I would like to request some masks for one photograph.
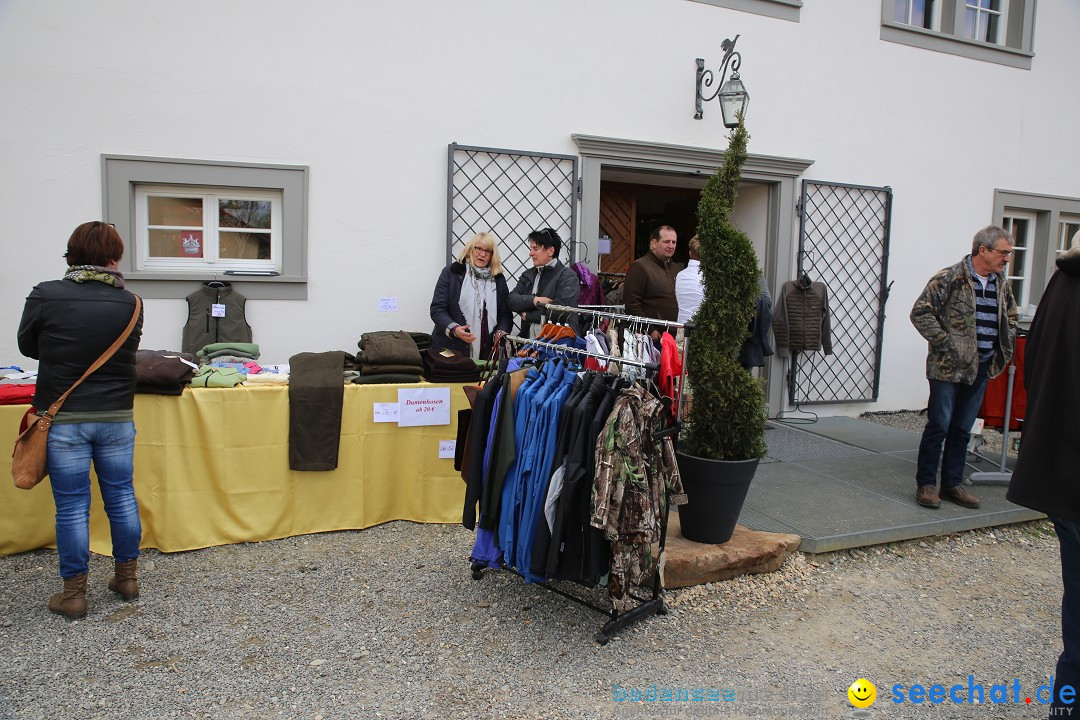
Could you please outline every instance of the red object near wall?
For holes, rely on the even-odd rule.
[[[5,383],[0,385],[0,405],[30,404],[36,389],[36,383],[9,384]]]
[[[983,418],[986,426],[998,428],[1003,427],[1006,401],[1007,397],[1008,367],[1001,374],[988,382],[979,416]],[[1024,385],[1024,355],[1027,337],[1017,337],[1014,360],[1016,366],[1009,426],[1009,430],[1018,430],[1025,415],[1026,407],[1026,391]]]

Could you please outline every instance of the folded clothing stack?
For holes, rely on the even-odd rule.
[[[215,367],[208,365],[201,366],[191,381],[191,387],[205,387],[230,388],[242,383],[246,380],[246,375],[233,368],[221,367]]]
[[[178,351],[158,350],[137,350],[136,355],[136,392],[141,393],[180,396],[184,387],[190,383],[198,367],[195,355]]]
[[[31,404],[34,395],[36,391],[36,383],[32,382],[28,383],[0,382],[0,405],[14,405]]]
[[[358,384],[413,383],[419,382],[424,371],[421,361],[421,354],[414,339],[410,333],[403,331],[378,331],[363,334],[358,344],[360,351],[356,357],[360,375],[351,381]]]
[[[424,375],[427,380],[434,382],[472,382],[480,379],[481,370],[476,362],[456,351],[448,349],[437,350],[429,347],[422,355],[424,367]]]
[[[429,332],[409,332],[410,337],[414,340],[419,352],[422,353],[428,349],[431,345],[431,337]]]
[[[260,352],[259,345],[252,343],[230,342],[220,342],[206,345],[196,353],[201,362],[222,366],[227,363],[235,363],[244,364],[258,360]]]

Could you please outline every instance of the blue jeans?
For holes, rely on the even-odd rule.
[[[118,561],[129,561],[138,557],[141,538],[141,525],[133,485],[133,458],[135,431],[134,422],[89,422],[52,425],[48,439],[47,463],[56,510],[56,536],[61,578],[68,579],[87,573],[89,566],[90,465],[93,460],[106,513],[109,518],[114,558]]]
[[[980,363],[976,379],[972,385],[933,380],[929,380],[930,390],[927,421],[919,447],[916,478],[918,485],[935,485],[939,461],[941,465],[941,487],[957,486],[962,482],[970,431],[982,402],[988,378],[989,360]]]
[[[1076,699],[1070,704],[1061,704],[1059,690],[1062,686],[1069,685],[1080,694],[1080,522],[1069,521],[1051,516],[1059,541],[1062,570],[1063,592],[1061,617],[1062,629],[1063,651],[1059,657],[1054,678],[1054,696],[1053,708],[1068,708],[1077,706]],[[1055,715],[1059,717],[1069,717],[1066,712]]]

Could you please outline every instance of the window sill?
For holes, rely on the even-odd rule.
[[[799,22],[799,13],[803,4],[801,0],[691,0],[693,1],[725,8],[742,11],[788,21]]]
[[[125,273],[125,288],[145,299],[173,299],[182,298],[195,291],[207,280],[216,279],[226,282],[232,283],[234,289],[249,300],[307,300],[307,279],[302,277],[254,277],[211,275],[204,273],[158,273],[142,271]]]
[[[942,33],[897,23],[883,22],[880,36],[882,40],[925,49],[1023,69],[1030,70],[1034,53],[1003,46],[961,38]]]

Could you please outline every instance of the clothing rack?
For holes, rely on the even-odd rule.
[[[660,367],[655,363],[647,363],[635,360],[628,360],[608,354],[598,353],[573,347],[551,343],[537,339],[530,339],[517,336],[505,335],[502,339],[518,344],[524,344],[533,345],[550,349],[560,353],[571,353],[595,358],[608,360],[622,364],[627,364],[655,371]]]
[[[579,308],[586,309],[594,309],[598,310],[605,309],[609,309],[613,311],[616,311],[625,309],[625,305],[621,304],[616,304],[614,305],[580,305]]]
[[[673,321],[667,321],[584,307],[572,307],[539,302],[536,306],[543,311],[550,310],[560,313],[575,313],[627,321],[636,324],[651,326],[663,326],[667,328],[676,330],[685,328],[686,324]],[[681,351],[682,371],[679,377],[679,390],[676,399],[675,417],[681,421],[682,416],[681,412],[683,404],[687,355],[687,342],[689,333],[684,332]],[[616,359],[617,363],[622,359]]]
[[[609,618],[594,639],[599,645],[606,645],[617,632],[652,614],[666,615],[668,611],[664,601],[661,584],[662,565],[660,561],[665,550],[668,521],[667,491],[664,492],[665,502],[660,514],[660,531],[653,577],[651,598],[632,597],[640,603],[631,609],[620,613],[617,609],[601,607],[586,599],[558,588],[549,581],[537,582],[532,584],[567,598],[583,606],[604,614]],[[516,345],[537,345],[558,351],[578,354],[654,370],[658,369],[657,365],[620,357],[517,336],[506,335],[501,338]],[[663,325],[676,328],[683,327],[681,323],[655,320],[648,318],[598,310],[540,303],[538,307],[559,312],[583,314],[624,320],[643,325]],[[480,580],[487,565],[484,561],[471,561],[471,573],[474,580]],[[685,375],[685,355],[679,379],[679,394],[675,418],[679,418]],[[655,434],[653,439],[678,433],[679,424],[676,420],[671,427]],[[525,579],[524,573],[508,565],[503,561],[499,568]]]
[[[683,323],[674,322],[639,316],[630,315],[603,310],[594,310],[590,308],[571,307],[549,303],[538,303],[537,307],[542,310],[551,310],[561,313],[578,313],[629,321],[635,323],[652,326],[662,325],[668,328],[678,329],[684,327]]]

